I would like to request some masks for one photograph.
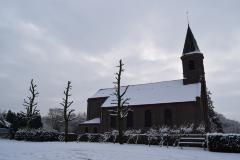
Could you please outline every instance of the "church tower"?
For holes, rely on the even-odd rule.
[[[203,54],[201,53],[193,34],[189,25],[188,23],[188,25],[187,32],[185,40],[185,42],[181,59],[182,60],[183,72],[183,81],[184,85],[196,83],[201,83],[201,102],[203,110],[203,118],[205,125],[205,131],[208,132],[210,131],[209,119],[208,114],[207,90],[205,76],[203,60],[204,58]]]
[[[183,81],[185,85],[188,84],[197,83],[201,81],[201,77],[202,79],[204,76],[204,68],[203,61],[204,57],[202,53],[200,51],[196,41],[189,25],[188,25],[186,37],[182,55],[181,60],[182,60],[183,72]]]

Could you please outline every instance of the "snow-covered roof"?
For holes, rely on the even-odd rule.
[[[183,102],[196,101],[196,97],[200,97],[201,89],[201,84],[199,83],[190,84],[186,85],[183,84],[183,80],[182,79],[180,80],[166,81],[160,82],[143,84],[135,85],[129,85],[129,87],[125,95],[124,94],[124,98],[130,98],[129,103],[129,105],[134,105],[155,104],[166,103]],[[111,103],[117,98],[113,95],[115,89],[113,88],[108,88],[106,89],[101,89],[90,98],[93,98],[108,97],[106,101],[103,103],[102,107],[110,107],[115,106]],[[127,86],[124,86],[120,88],[122,93],[126,87]]]
[[[89,120],[82,123],[80,124],[100,124],[100,118],[96,118]]]

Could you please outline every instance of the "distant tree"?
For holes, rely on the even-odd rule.
[[[217,115],[220,120],[221,121],[224,133],[236,133],[240,134],[240,122],[238,121],[229,119],[225,117],[221,114],[217,114]]]
[[[213,102],[211,98],[211,93],[209,90],[207,93],[208,110],[208,111],[210,123],[210,128],[211,132],[221,132],[222,134],[223,130],[222,124],[221,122],[218,115],[217,114],[214,110],[214,107]]]
[[[0,108],[0,117],[1,117],[6,115],[6,111],[2,111]]]
[[[43,126],[46,129],[53,129],[60,132],[64,131],[63,109],[61,108],[50,108],[48,113],[49,114],[43,117],[42,116]],[[86,113],[82,113],[74,114],[74,112],[71,116],[72,121],[70,121],[68,125],[69,131],[69,132],[78,133],[79,131],[79,123],[84,122],[86,119]]]
[[[115,73],[116,75],[115,80],[116,78],[116,82],[112,82],[114,83],[115,91],[113,94],[115,95],[116,99],[113,100],[112,104],[114,104],[118,107],[114,110],[109,111],[113,113],[109,114],[112,116],[117,116],[117,120],[119,136],[118,138],[119,142],[119,144],[123,144],[123,119],[127,117],[128,112],[130,109],[128,106],[128,100],[129,102],[130,98],[124,98],[124,96],[126,93],[128,89],[128,86],[124,87],[121,87],[121,82],[122,72],[124,72],[122,60],[119,61],[119,66],[117,66],[119,69],[117,73]]]
[[[11,122],[11,129],[13,129],[13,131],[17,131],[20,127],[20,125],[18,124],[20,124],[18,120],[17,114],[13,112],[10,110],[9,110],[5,116],[7,122],[8,121],[10,124]]]
[[[67,86],[64,92],[65,97],[62,99],[63,101],[64,102],[60,103],[63,107],[63,111],[64,125],[65,138],[65,142],[69,141],[68,140],[69,123],[69,122],[73,120],[73,116],[72,118],[73,112],[76,110],[72,109],[69,109],[69,108],[73,103],[73,101],[69,101],[69,97],[72,95],[69,93],[72,88],[71,83],[72,82],[68,81]]]
[[[37,108],[38,103],[36,102],[36,98],[39,94],[37,90],[36,91],[37,86],[38,85],[34,84],[34,80],[32,79],[31,78],[31,82],[29,90],[30,92],[30,96],[27,96],[27,99],[24,99],[23,107],[24,105],[26,110],[27,111],[21,113],[26,120],[26,127],[29,128],[38,128],[42,127],[41,117],[38,109]]]
[[[74,120],[70,121],[69,126],[69,131],[73,132],[74,133],[78,133],[80,131],[79,128],[79,123],[86,121],[86,113],[80,113],[76,114],[73,114],[72,119]]]
[[[17,130],[18,132],[18,129],[25,127],[26,127],[26,120],[23,116],[22,114],[17,113],[13,112],[10,110],[6,113],[5,117],[6,121],[10,123],[11,124],[10,127],[10,139],[14,138],[14,136],[16,132]]]
[[[64,125],[62,125],[63,121],[63,109],[61,108],[50,108],[48,113],[47,120],[52,129],[59,131],[62,129],[60,128]]]
[[[17,119],[19,127],[20,128],[26,128],[27,124],[27,120],[25,116],[21,113],[17,113],[16,116],[17,114]]]
[[[31,120],[29,124],[29,127],[35,129],[41,128],[43,126],[42,121],[40,113],[39,115],[35,115],[37,116]]]

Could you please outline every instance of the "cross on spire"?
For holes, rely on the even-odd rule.
[[[189,13],[190,12],[186,11],[187,21],[189,27]]]

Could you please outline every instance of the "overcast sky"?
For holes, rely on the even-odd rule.
[[[63,92],[68,80],[72,81],[73,88],[72,93],[73,107],[78,111],[86,111],[86,100],[99,89],[113,86],[115,67],[121,57],[125,64],[125,68],[123,84],[136,84],[178,79],[182,79],[182,69],[180,57],[182,52],[187,26],[186,10],[189,12],[190,25],[204,57],[207,85],[211,91],[216,111],[231,119],[240,120],[240,23],[239,19],[240,13],[240,0],[210,0],[203,1],[177,0],[173,1],[147,0],[87,0],[41,0],[37,1],[27,0],[0,0],[0,107],[1,111],[10,109],[17,111],[23,110],[22,101],[29,94],[28,90],[31,78],[35,79],[40,94],[38,100],[41,113],[46,114],[50,107],[60,107],[60,103],[63,96]]]

